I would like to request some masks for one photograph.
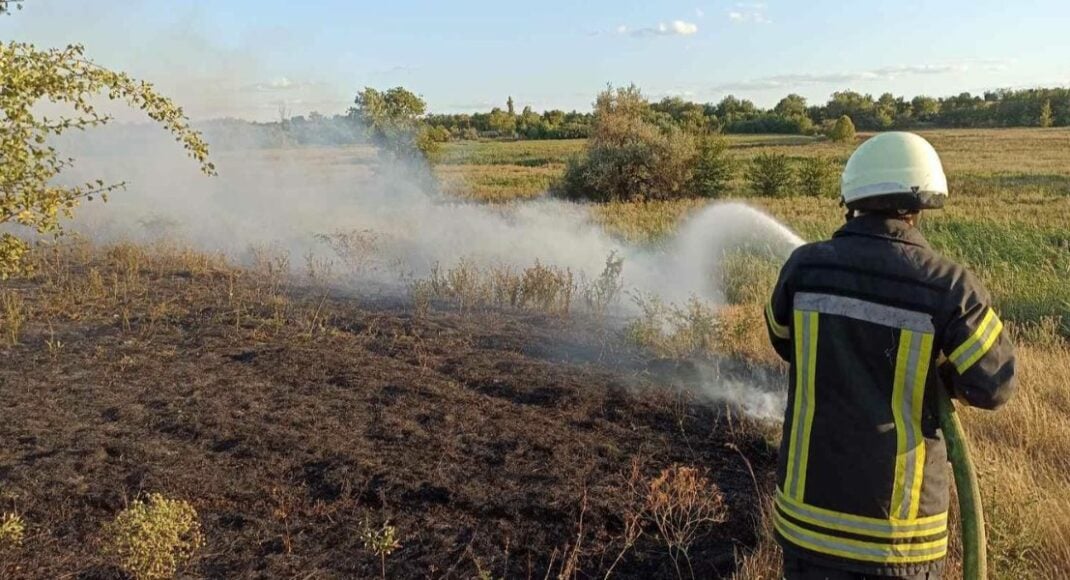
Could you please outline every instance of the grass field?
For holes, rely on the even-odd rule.
[[[652,306],[622,329],[605,327],[601,307],[577,308],[615,280],[582,281],[553,266],[481,271],[458,265],[412,283],[410,297],[389,299],[332,292],[315,263],[266,253],[243,267],[177,245],[92,247],[76,243],[34,255],[39,271],[29,279],[0,282],[0,439],[13,442],[0,450],[0,577],[126,577],[100,552],[103,525],[134,498],[158,490],[189,501],[200,515],[206,545],[189,570],[198,577],[380,577],[482,578],[674,577],[684,562],[663,544],[651,518],[661,486],[686,482],[675,494],[719,488],[728,511],[712,512],[686,558],[700,577],[777,578],[778,553],[755,517],[772,482],[776,429],[702,401],[698,388],[711,353],[733,357],[718,373],[761,372],[781,383],[783,370],[768,345],[760,312],[778,265],[752,256],[729,256],[723,272],[728,305],[717,310],[702,304]],[[933,245],[980,274],[1019,344],[1020,392],[998,413],[963,411],[986,499],[992,578],[1057,578],[1070,572],[1070,230],[1070,130],[994,130],[927,132],[945,160],[953,191],[949,208],[926,216],[922,227]],[[433,166],[445,190],[471,203],[524,204],[542,195],[583,141],[450,143]],[[660,245],[691,214],[715,200],[589,205],[592,220],[614,235],[638,244]],[[843,220],[835,198],[756,198],[738,177],[725,197],[758,206],[811,240],[827,237]],[[729,151],[741,164],[762,151],[845,160],[852,147],[789,136],[732,136]],[[269,151],[263,159],[367,175],[376,158],[366,147]],[[400,547],[380,556],[374,545],[388,532],[400,536]]]
[[[923,132],[941,154],[951,185],[951,202],[945,210],[927,213],[921,225],[929,241],[940,251],[972,268],[988,287],[1003,317],[1011,321],[1020,349],[1021,388],[1016,399],[999,413],[963,412],[979,468],[988,515],[991,562],[995,578],[1049,578],[1070,575],[1070,427],[1070,225],[1070,130],[946,130]],[[487,143],[450,146],[451,163],[439,167],[454,179],[468,179],[467,197],[499,202],[542,195],[550,168],[560,172],[566,158],[582,149],[582,141],[533,143]],[[683,201],[609,205],[592,208],[595,216],[606,228],[627,239],[654,243],[673,231],[684,217],[709,201]],[[810,240],[827,238],[843,221],[836,199],[752,197],[744,181],[737,177],[726,196],[759,206]],[[729,136],[730,154],[742,164],[760,151],[777,151],[793,157],[826,156],[844,163],[853,147],[792,136]],[[756,359],[768,360],[758,302],[753,300],[736,306],[737,326],[750,336],[735,343]],[[772,575],[770,551],[760,551],[746,566],[750,574]],[[512,179],[512,195],[492,183],[488,160]],[[768,286],[773,269],[751,279]],[[480,163],[469,167],[462,162],[469,151]]]

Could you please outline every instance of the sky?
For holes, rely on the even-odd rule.
[[[403,86],[424,97],[433,113],[469,112],[503,106],[510,95],[519,107],[589,110],[596,94],[607,86],[634,83],[652,100],[674,95],[699,102],[716,102],[730,93],[768,108],[791,91],[815,103],[824,102],[834,90],[938,96],[995,89],[1070,85],[1070,0],[854,0],[769,0],[765,2],[703,1],[462,1],[440,2],[332,0],[25,0],[22,10],[0,19],[0,39],[30,42],[41,48],[82,43],[90,60],[149,81],[179,102],[193,119],[232,117],[265,121],[317,111],[327,115],[345,112],[360,88]]]

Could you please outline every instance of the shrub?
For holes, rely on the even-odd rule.
[[[856,133],[855,125],[850,117],[846,115],[841,115],[828,133],[828,137],[835,142],[846,142],[854,140]]]
[[[831,159],[824,157],[813,157],[803,159],[798,168],[797,180],[799,189],[804,195],[819,197],[836,196],[838,184],[838,173],[837,168]]]
[[[13,548],[21,546],[25,531],[25,525],[21,517],[16,514],[4,513],[0,520],[0,550],[8,548]]]
[[[753,159],[746,173],[746,178],[755,194],[770,197],[780,197],[786,195],[788,190],[794,183],[794,174],[790,163],[786,155],[775,153],[760,153]]]
[[[550,186],[552,194],[569,199],[589,199],[601,202],[664,199],[682,196],[691,182],[696,155],[694,138],[676,126],[659,127],[654,121],[650,106],[635,87],[613,91],[609,89],[600,94],[597,101],[593,132],[587,143],[584,157],[570,160],[563,177]]]
[[[732,159],[727,156],[727,143],[722,137],[710,135],[700,138],[692,180],[690,188],[693,193],[706,197],[718,197],[724,193],[735,172],[735,165]]]
[[[151,494],[147,503],[136,499],[131,506],[119,513],[115,520],[109,523],[104,529],[105,553],[116,560],[116,564],[135,577],[144,580],[170,578],[191,559],[193,554],[204,544],[197,513],[187,501],[168,499],[159,494]]]
[[[718,486],[709,480],[705,473],[691,467],[674,465],[665,469],[649,483],[646,498],[646,512],[654,523],[662,540],[666,545],[680,577],[679,559],[682,555],[690,570],[689,550],[695,539],[708,532],[711,524],[722,523],[727,520],[727,509],[724,496]],[[690,576],[694,577],[693,569]]]

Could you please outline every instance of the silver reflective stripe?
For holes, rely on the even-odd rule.
[[[913,406],[917,389],[924,389],[924,384],[918,385],[918,368],[924,335],[916,333],[909,333],[909,349],[902,396],[899,402],[904,426],[904,433],[906,438],[904,471],[902,482],[903,487],[901,501],[898,507],[898,518],[904,520],[909,518],[913,499],[912,491],[916,476],[916,464],[918,447],[921,443],[917,440],[917,422],[918,418],[914,417]],[[928,364],[928,360],[924,360],[924,364]]]
[[[833,295],[801,292],[794,295],[794,308],[846,317],[900,329],[907,329],[918,332],[935,333],[933,322],[929,314],[874,303],[858,299]]]

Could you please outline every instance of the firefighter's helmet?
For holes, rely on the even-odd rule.
[[[904,132],[889,132],[876,135],[862,144],[850,157],[841,178],[841,193],[843,201],[849,209],[862,211],[903,210],[909,211],[942,207],[948,195],[947,181],[938,154],[929,142],[916,134]]]

